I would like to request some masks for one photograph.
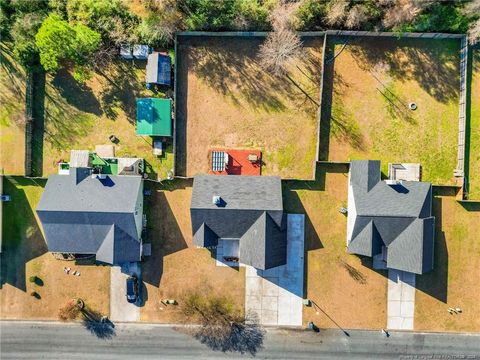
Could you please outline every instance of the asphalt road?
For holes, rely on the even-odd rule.
[[[90,332],[82,324],[68,324],[1,321],[0,325],[1,335],[1,349],[0,356],[2,360],[15,359],[197,359],[195,360],[252,357],[249,353],[243,355],[237,352],[214,351],[191,336],[165,326],[136,324],[120,324],[105,338],[99,338]],[[363,331],[349,331],[349,337],[337,330],[325,330],[315,333],[305,330],[283,330],[271,329],[266,332],[262,347],[254,356],[261,359],[480,359],[480,335],[436,334],[393,332],[388,339],[379,332]]]

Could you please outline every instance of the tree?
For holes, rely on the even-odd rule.
[[[369,17],[367,8],[364,5],[360,4],[352,7],[349,11],[347,17],[345,21],[345,26],[350,29],[359,29],[367,20],[368,22]]]
[[[52,72],[57,71],[63,63],[72,63],[80,68],[89,65],[89,58],[99,47],[101,39],[99,34],[86,26],[81,24],[72,26],[66,21],[61,19],[59,15],[55,14],[50,14],[43,22],[38,31],[35,37],[36,43],[40,53],[40,61],[45,70]]]
[[[346,16],[347,12],[347,8],[349,4],[347,0],[334,0],[330,2],[327,10],[327,14],[326,18],[327,20],[327,24],[332,25],[338,25],[342,24]]]
[[[182,15],[178,10],[174,0],[167,0],[159,3],[159,4],[151,6],[150,11],[146,18],[143,19],[137,30],[140,40],[152,45],[158,44],[165,45],[173,41],[175,32],[179,31],[183,26],[183,20]]]
[[[118,0],[68,0],[67,7],[68,20],[73,24],[83,24],[100,34],[103,42],[103,47],[108,47],[111,45],[117,46],[123,43],[134,41],[135,30],[138,23],[138,18],[129,11],[124,1]]]
[[[273,31],[269,33],[264,43],[260,46],[259,53],[260,62],[265,69],[271,71],[276,74],[280,74],[285,72],[289,66],[300,54],[302,43],[294,28],[293,15],[297,9],[297,4],[287,3],[282,3],[270,14],[270,20],[272,24]]]
[[[385,10],[385,13],[383,21],[383,25],[388,28],[392,28],[395,29],[406,23],[410,22],[429,6],[432,4],[432,0],[409,0],[387,1],[384,0],[384,2],[387,6]]]

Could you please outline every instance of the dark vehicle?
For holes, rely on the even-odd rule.
[[[126,283],[126,293],[127,301],[130,303],[134,303],[137,301],[139,292],[138,291],[138,280],[136,276],[135,275],[127,278]]]

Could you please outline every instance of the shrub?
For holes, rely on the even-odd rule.
[[[37,276],[30,276],[29,278],[29,282],[34,283],[37,281]]]

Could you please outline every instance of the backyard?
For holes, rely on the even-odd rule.
[[[415,318],[414,322],[415,330],[476,332],[480,331],[480,286],[479,282],[480,256],[480,243],[477,238],[480,231],[480,203],[467,203],[463,205],[457,202],[454,197],[437,196],[434,200],[433,208],[436,219],[435,258],[434,270],[430,273],[417,277],[415,307]],[[449,307],[462,309],[462,314],[452,315],[447,311]]]
[[[209,151],[216,147],[229,149],[248,148],[262,151],[262,175],[278,175],[284,178],[312,179],[318,134],[318,106],[322,48],[322,37],[304,38],[302,57],[296,60],[283,76],[277,76],[261,68],[257,58],[259,47],[265,38],[259,37],[191,37],[179,36],[177,47],[177,58],[176,141],[176,175],[192,176],[198,173],[209,173]]]
[[[318,327],[335,328],[359,328],[380,329],[386,326],[387,294],[386,272],[372,270],[370,261],[362,262],[360,258],[346,253],[346,217],[337,210],[346,205],[347,195],[348,167],[339,165],[331,166],[317,165],[317,181],[284,181],[284,207],[287,212],[296,213],[306,213],[305,231],[306,271],[305,297],[315,302],[318,307],[304,307],[303,320],[305,325],[312,320]]]
[[[57,319],[58,309],[72,298],[82,298],[90,308],[104,314],[109,314],[110,268],[105,266],[83,265],[78,265],[71,261],[63,261],[57,260],[48,252],[34,210],[39,200],[46,181],[7,176],[3,178],[4,184],[4,193],[11,195],[11,201],[3,203],[3,240],[1,258],[0,318],[7,319]],[[67,275],[63,270],[64,266],[80,271],[80,276]],[[30,282],[31,276],[36,276],[35,282]],[[37,296],[32,296],[31,292],[36,292]]]
[[[467,128],[469,132],[467,139],[469,139],[469,150],[468,154],[469,162],[468,172],[469,186],[469,199],[476,200],[480,200],[480,46],[471,48],[472,55],[471,58],[472,62],[471,67],[472,67],[471,92],[470,122]]]
[[[335,161],[348,161],[352,159],[378,159],[382,161],[382,169],[385,173],[389,162],[419,162],[422,166],[422,179],[437,184],[450,184],[454,183],[453,172],[456,166],[458,127],[459,95],[459,40],[400,39],[396,38],[334,38],[330,39],[326,54],[327,61],[322,109],[320,159]],[[413,101],[417,106],[416,110],[411,110],[407,107]]]
[[[85,84],[78,83],[68,70],[61,70],[55,76],[47,75],[45,84],[44,101],[44,129],[43,141],[36,141],[33,151],[34,165],[34,174],[44,176],[57,172],[57,162],[62,159],[68,161],[70,149],[94,150],[95,146],[110,143],[109,136],[113,134],[119,139],[116,149],[116,156],[135,156],[144,158],[151,178],[167,179],[167,172],[173,168],[173,147],[171,142],[162,157],[156,157],[152,152],[152,138],[142,137],[135,135],[136,97],[149,96],[162,96],[162,94],[145,89],[144,79],[146,62],[137,60],[133,62],[116,60],[101,71],[97,71]],[[2,166],[7,174],[24,174],[24,140],[25,76],[17,63],[10,57],[2,58],[2,66],[0,76],[0,83],[6,91],[1,94],[1,115],[0,119],[2,146],[1,153]],[[8,54],[9,48],[2,44],[2,53]]]
[[[209,294],[215,294],[228,297],[243,312],[245,295],[245,272],[243,268],[239,270],[227,267],[217,267],[208,250],[196,248],[192,243],[191,224],[189,211],[192,189],[192,182],[188,180],[177,180],[173,181],[165,181],[163,186],[151,183],[144,185],[152,190],[152,195],[145,198],[145,205],[147,216],[147,225],[148,233],[146,242],[152,243],[152,254],[143,265],[143,275],[145,303],[141,310],[141,321],[171,323],[185,321],[185,318],[177,305],[164,305],[161,301],[165,299],[173,299],[180,303],[184,303],[188,296],[194,293]]]

